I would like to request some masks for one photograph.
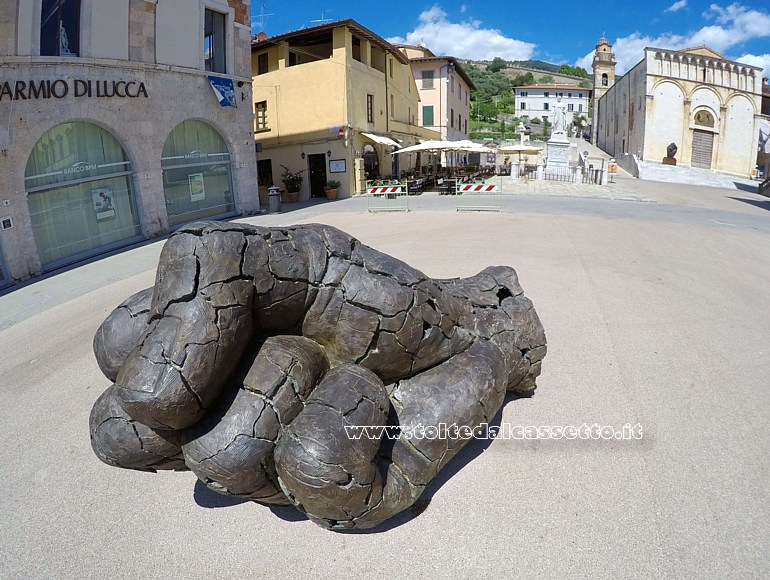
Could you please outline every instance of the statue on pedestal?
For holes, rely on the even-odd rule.
[[[561,133],[565,133],[566,125],[566,114],[565,105],[561,101],[561,97],[559,97],[554,105],[551,117],[552,121],[552,134]]]

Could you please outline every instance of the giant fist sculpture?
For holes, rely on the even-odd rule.
[[[276,228],[202,222],[179,229],[162,249],[155,287],[128,298],[101,325],[94,340],[95,356],[104,374],[115,383],[96,401],[90,417],[91,443],[98,457],[109,465],[147,471],[190,468],[210,489],[272,505],[294,505],[320,526],[331,528],[370,528],[413,504],[431,481],[467,442],[467,437],[419,437],[421,427],[454,426],[467,430],[492,420],[502,406],[506,391],[532,391],[546,349],[543,329],[531,302],[524,296],[513,268],[491,267],[468,279],[433,280],[402,262],[370,248],[335,228],[317,225]],[[361,426],[382,427],[419,436],[380,438],[354,428]]]

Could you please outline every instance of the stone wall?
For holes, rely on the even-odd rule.
[[[21,80],[62,79],[72,87],[75,79],[99,81],[131,81],[145,84],[147,97],[99,97],[75,96],[71,89],[64,98],[43,98],[11,100],[5,95],[0,102],[0,116],[11,121],[0,129],[0,214],[13,217],[14,228],[0,231],[0,240],[11,276],[17,280],[39,274],[41,269],[31,225],[24,183],[26,163],[37,141],[52,127],[65,122],[80,121],[93,123],[109,131],[120,142],[132,164],[134,188],[143,236],[152,237],[169,232],[161,169],[161,154],[164,143],[170,132],[185,119],[198,119],[211,124],[225,138],[231,157],[235,208],[238,212],[253,213],[259,209],[249,84],[243,86],[247,105],[237,108],[219,106],[205,72],[121,62],[119,67],[111,61],[60,59],[56,62],[29,63],[29,59],[6,59],[1,81],[8,78]]]

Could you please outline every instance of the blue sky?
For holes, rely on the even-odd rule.
[[[526,2],[405,2],[397,1],[369,3],[343,0],[281,2],[277,0],[252,1],[252,26],[254,34],[263,29],[270,36],[317,25],[318,21],[352,18],[387,40],[425,45],[435,53],[469,59],[490,60],[496,56],[510,60],[539,59],[555,63],[580,64],[590,72],[591,57],[597,41],[603,32],[611,42],[618,61],[617,72],[623,73],[642,59],[644,46],[677,49],[705,44],[728,58],[764,68],[764,76],[770,75],[770,4],[765,0],[743,0],[734,3],[693,0],[642,0],[634,2],[571,2],[552,0],[528,4],[538,9],[522,8]]]

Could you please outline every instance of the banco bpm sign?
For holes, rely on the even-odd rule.
[[[0,102],[7,100],[13,101],[47,99],[62,99],[70,95],[79,98],[148,98],[148,93],[144,82],[117,80],[110,81],[104,80],[89,80],[77,79],[70,81],[62,79],[53,80],[2,82],[0,86]]]

